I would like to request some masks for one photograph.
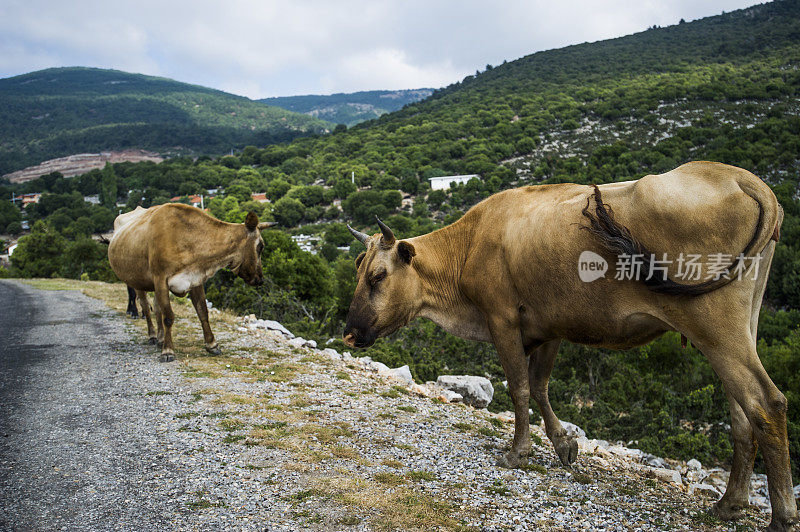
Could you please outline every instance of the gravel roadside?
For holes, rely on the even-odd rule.
[[[243,330],[235,317],[213,312],[212,325],[224,351],[223,357],[202,356],[202,339],[191,305],[176,303],[176,342],[178,362],[159,364],[156,349],[144,344],[143,323],[123,318],[124,289],[116,285],[120,302],[106,304],[75,291],[40,291],[18,282],[0,281],[0,324],[4,329],[0,374],[0,530],[210,530],[380,530],[384,529],[515,530],[714,530],[729,529],[705,513],[712,500],[635,472],[623,462],[594,454],[581,456],[572,471],[561,468],[547,439],[535,443],[527,469],[505,470],[494,464],[509,442],[514,426],[484,411],[420,396],[365,369],[356,359],[333,360],[314,349],[294,349],[277,332]],[[767,515],[751,510],[739,529],[764,525]],[[64,287],[82,287],[79,282],[64,282]]]

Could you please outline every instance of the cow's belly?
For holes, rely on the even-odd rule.
[[[661,320],[645,313],[634,313],[623,318],[592,321],[583,320],[569,324],[563,324],[554,328],[556,335],[561,338],[580,344],[611,349],[629,349],[646,344],[657,338],[672,328]]]

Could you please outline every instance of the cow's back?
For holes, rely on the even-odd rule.
[[[584,185],[560,184],[518,188],[490,197],[465,216],[464,222],[476,225],[471,246],[488,248],[490,253],[473,262],[473,268],[481,268],[488,257],[500,255],[509,279],[525,306],[532,322],[552,322],[565,329],[579,318],[583,328],[587,321],[601,323],[612,316],[650,312],[664,296],[654,294],[640,281],[616,280],[617,258],[608,252],[595,235],[584,229],[590,224],[582,210],[594,213],[593,187]],[[739,184],[744,180],[754,185],[762,182],[748,172],[734,167],[712,163],[690,163],[665,174],[648,176],[636,181],[600,185],[603,202],[611,207],[615,220],[623,225],[659,259],[666,253],[671,277],[675,277],[679,255],[699,254],[706,263],[710,254],[728,255],[728,263],[748,247],[760,222],[759,205]],[[591,251],[606,260],[608,269],[604,277],[588,282],[580,281],[579,262],[584,251]],[[623,328],[618,331],[620,338],[636,333]],[[584,343],[594,343],[587,337]]]

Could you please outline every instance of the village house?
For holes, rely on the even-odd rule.
[[[32,203],[38,203],[41,197],[41,193],[27,193],[29,194],[24,194],[14,197],[12,201],[21,205],[23,209],[28,205]]]
[[[467,175],[462,175],[444,176],[429,178],[430,184],[432,190],[446,190],[450,188],[451,184],[466,184],[471,178],[481,178],[476,174],[469,174]]]

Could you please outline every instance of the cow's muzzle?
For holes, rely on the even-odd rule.
[[[365,334],[367,335],[360,334],[356,331],[351,331],[349,332],[346,330],[343,336],[343,342],[348,346],[354,348],[366,348],[372,346],[375,342],[378,336],[374,334]]]

